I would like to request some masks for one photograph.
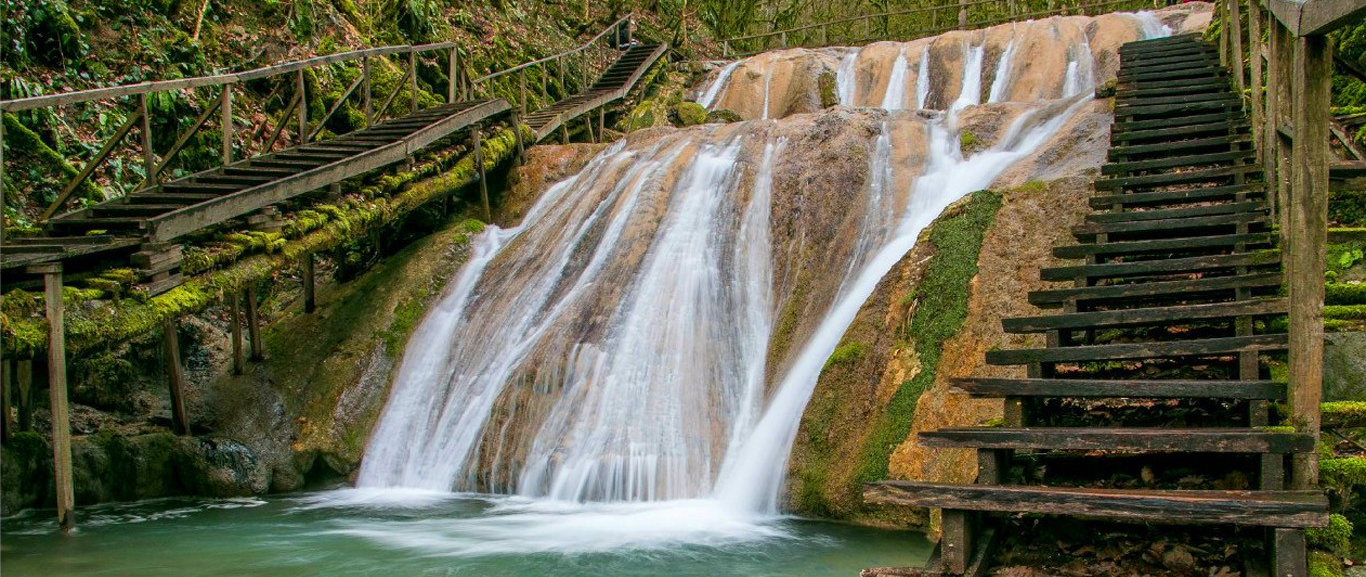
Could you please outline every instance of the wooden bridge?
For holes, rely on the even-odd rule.
[[[955,383],[959,393],[1005,400],[1004,426],[953,428],[921,433],[919,442],[927,447],[977,449],[978,471],[974,486],[888,480],[867,485],[864,495],[869,503],[942,508],[944,537],[928,566],[898,574],[985,575],[1002,514],[1045,514],[1158,524],[1209,524],[1267,528],[1270,575],[1294,577],[1307,575],[1305,529],[1328,524],[1328,500],[1318,487],[1316,455],[1322,374],[1324,251],[1329,179],[1328,87],[1332,61],[1324,34],[1349,16],[1366,12],[1366,2],[1266,2],[1225,0],[1219,5],[1224,41],[1219,49],[1191,35],[1129,43],[1122,47],[1110,152],[1085,222],[1071,231],[1080,244],[1054,248],[1054,257],[1085,262],[1041,270],[1042,279],[1072,285],[1029,294],[1031,304],[1054,311],[1044,316],[1004,319],[1005,333],[1046,335],[1046,347],[988,351],[987,364],[1027,367],[1024,378],[969,378]],[[1141,490],[1108,486],[1118,457],[1204,465],[1209,480],[1239,476],[1253,482],[1248,490],[1230,490],[1209,482],[1196,489],[1154,478]],[[1016,470],[1066,457],[1071,472],[1042,485]],[[1251,123],[1244,111],[1243,14],[1248,13],[1253,102]],[[1104,407],[1072,422],[1059,423],[1057,406]],[[1288,379],[1270,379],[1269,358],[1288,351]],[[1262,28],[1269,25],[1268,80],[1263,94]],[[1204,417],[1183,419],[1169,411],[1204,406]],[[1288,403],[1289,415],[1279,419],[1269,408],[1273,402]]]
[[[52,422],[58,522],[65,531],[75,525],[62,299],[63,274],[79,274],[132,263],[147,294],[156,295],[181,284],[181,242],[228,224],[266,230],[282,226],[275,205],[319,190],[337,189],[343,180],[409,161],[421,151],[465,133],[470,140],[486,214],[490,209],[481,146],[481,125],[503,121],[513,126],[520,155],[527,124],[538,142],[558,130],[567,141],[569,122],[586,117],[588,137],[603,139],[604,109],[625,99],[669,49],[665,44],[641,45],[628,36],[628,14],[579,47],[474,79],[463,69],[460,50],[453,43],[375,48],[319,57],[238,73],[140,84],[0,101],[0,113],[94,103],[111,107],[128,98],[136,98],[136,110],[45,209],[42,216],[43,236],[0,238],[0,265],[8,287],[26,275],[40,276],[44,285],[48,334],[47,372]],[[130,134],[137,132],[146,180],[121,197],[63,213],[75,191],[82,188]],[[149,95],[217,88],[217,94],[168,150],[158,155],[153,148]],[[257,127],[254,136],[270,135],[254,154],[237,156],[253,142],[237,128],[233,97],[246,83],[279,81],[272,94],[293,94],[271,126]],[[172,161],[216,113],[222,134],[222,166],[166,180]],[[308,75],[326,66],[356,64],[360,71],[319,119],[309,118]],[[244,297],[253,360],[262,358],[254,291],[249,284],[244,294],[224,295],[231,307],[234,371],[244,371],[241,304]],[[173,429],[189,433],[174,317],[164,321]],[[418,71],[429,54],[444,73],[445,102],[423,109]],[[377,103],[371,88],[373,60],[388,57],[406,60],[401,79]],[[330,138],[324,128],[348,100],[357,100],[365,122],[363,129]],[[4,377],[4,433],[9,433],[9,381],[13,373],[21,390],[28,390],[34,361],[19,358],[16,371],[0,370]],[[304,311],[313,312],[313,254],[302,258]],[[528,72],[540,72],[540,98],[528,98]],[[557,93],[553,97],[546,83],[555,67],[559,70]],[[401,94],[407,94],[407,111],[391,111]],[[577,94],[569,90],[572,71],[577,71]],[[4,158],[0,155],[0,188],[4,188]],[[593,112],[597,111],[597,131],[592,128]]]

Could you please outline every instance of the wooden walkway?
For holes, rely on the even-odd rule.
[[[1005,399],[1005,426],[946,429],[920,434],[920,443],[932,447],[977,449],[979,474],[973,486],[883,480],[866,486],[868,503],[943,508],[943,535],[938,553],[921,574],[986,574],[997,513],[1027,513],[1164,524],[1221,524],[1268,527],[1273,576],[1305,575],[1304,528],[1326,525],[1328,502],[1320,491],[1286,491],[1289,457],[1315,451],[1315,437],[1277,426],[1268,402],[1286,399],[1286,383],[1270,380],[1262,355],[1286,350],[1288,338],[1272,320],[1287,312],[1276,236],[1271,231],[1261,173],[1240,98],[1232,90],[1215,48],[1188,35],[1131,43],[1122,47],[1111,148],[1085,223],[1071,230],[1080,244],[1055,248],[1054,255],[1081,263],[1041,270],[1042,278],[1071,285],[1029,294],[1030,302],[1049,311],[1040,317],[1005,319],[1005,332],[1045,334],[1046,347],[988,351],[988,364],[1027,367],[1027,378],[963,379],[956,388],[975,397]],[[1183,458],[1205,465],[1214,480],[1236,471],[1252,480],[1252,490],[1166,489],[1160,484],[1137,491],[1104,486],[1113,456]],[[1089,461],[1090,476],[1050,478],[1051,485],[1030,484],[1010,471],[1026,456],[1037,460],[1062,455]],[[1059,406],[1084,406],[1081,426],[1058,426],[1056,413]],[[1202,406],[1202,417],[1177,418],[1176,407]],[[1222,455],[1251,455],[1238,461]]]
[[[66,261],[74,271],[105,265],[109,260],[127,258],[139,269],[151,294],[161,293],[179,284],[179,250],[169,243],[224,222],[365,173],[405,161],[427,146],[508,114],[514,108],[503,97],[448,103],[399,117],[339,137],[257,156],[147,188],[123,197],[53,217],[45,225],[44,236],[5,240],[0,247],[0,269],[9,270],[38,264]],[[539,141],[572,120],[624,98],[668,49],[667,44],[630,46],[585,92],[568,97],[525,118]]]

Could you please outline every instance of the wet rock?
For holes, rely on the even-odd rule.
[[[676,117],[678,125],[683,126],[693,126],[703,124],[707,119],[707,110],[695,102],[687,101],[682,101],[675,105],[672,116]]]
[[[1366,398],[1366,333],[1358,332],[1330,333],[1325,335],[1324,368],[1324,401],[1358,400]]]

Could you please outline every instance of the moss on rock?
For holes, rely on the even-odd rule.
[[[832,72],[827,70],[821,73],[817,79],[817,84],[820,100],[820,104],[822,108],[830,108],[839,105],[838,87],[836,75]]]
[[[706,109],[696,102],[686,101],[682,101],[675,105],[674,112],[680,126],[693,126],[702,124],[706,122],[708,113]]]
[[[744,120],[739,114],[729,109],[719,109],[708,112],[706,122],[709,123],[729,123],[740,122]]]

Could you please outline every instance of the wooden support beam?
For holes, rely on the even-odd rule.
[[[459,82],[458,61],[458,48],[454,47],[449,49],[448,56],[447,81],[448,79],[447,96],[447,102],[448,104],[457,102],[458,86]]]
[[[516,156],[514,160],[515,165],[519,166],[523,164],[525,159],[525,146],[522,128],[521,114],[515,111],[512,114],[512,124],[514,132],[516,147]]]
[[[1278,129],[1291,122],[1291,111],[1294,107],[1293,91],[1295,87],[1295,79],[1292,75],[1293,36],[1282,26],[1275,24],[1274,19],[1268,32],[1271,40],[1268,76],[1268,113],[1264,119],[1267,143],[1271,144],[1269,158],[1274,161],[1265,167],[1267,180],[1273,187],[1268,193],[1283,236],[1281,245],[1288,249],[1290,240],[1286,217],[1286,206],[1292,174],[1290,161],[1294,143]]]
[[[1245,71],[1243,61],[1243,32],[1241,8],[1241,0],[1229,0],[1227,4],[1228,8],[1228,21],[1230,25],[1228,30],[1230,39],[1230,64],[1232,68],[1235,89],[1240,98],[1246,89]]]
[[[308,132],[308,108],[306,82],[304,70],[300,69],[296,75],[296,92],[299,97],[297,112],[298,119],[299,140],[300,144],[307,143],[309,139]]]
[[[0,441],[8,442],[14,432],[14,423],[12,413],[13,399],[11,394],[13,382],[13,359],[0,358]]]
[[[165,350],[165,358],[170,396],[172,423],[173,431],[186,436],[190,433],[190,423],[186,409],[184,389],[184,378],[180,355],[178,335],[178,320],[173,318],[166,318],[163,325],[163,334]]]
[[[1295,138],[1292,157],[1293,179],[1289,202],[1286,207],[1291,239],[1287,252],[1290,311],[1289,393],[1292,422],[1299,431],[1318,437],[1320,423],[1319,405],[1322,397],[1324,327],[1323,323],[1324,283],[1329,190],[1328,183],[1330,88],[1332,70],[1331,47],[1324,36],[1309,36],[1295,40],[1292,84],[1295,88],[1293,123]],[[1291,488],[1306,489],[1318,486],[1317,454],[1311,451],[1293,456]]]
[[[408,78],[409,82],[411,102],[410,105],[410,112],[414,113],[418,112],[419,106],[419,92],[417,79],[418,65],[417,52],[414,50],[409,52],[409,73]]]
[[[19,431],[26,432],[33,430],[32,419],[32,359],[18,359],[16,363],[17,423]]]
[[[605,135],[605,108],[598,108],[597,131],[600,143],[606,140]]]
[[[1267,96],[1263,91],[1263,56],[1264,48],[1262,36],[1262,22],[1263,14],[1256,0],[1251,0],[1248,7],[1249,41],[1249,63],[1251,75],[1251,117],[1253,125],[1252,130],[1254,145],[1258,152],[1261,163],[1265,166],[1268,159],[1264,137],[1265,104]]]
[[[955,575],[961,575],[965,573],[972,555],[973,521],[971,517],[973,513],[968,511],[944,509],[942,517],[940,548],[941,558],[944,572]]]
[[[483,159],[481,135],[482,130],[480,126],[476,125],[471,130],[472,145],[474,156],[474,161],[478,176],[481,199],[484,211],[485,222],[492,222],[491,209],[485,167]]]
[[[257,303],[256,290],[254,285],[249,285],[246,290],[247,310],[247,319],[248,331],[251,347],[251,354],[250,359],[254,361],[260,361],[264,359],[264,347],[261,339],[259,327],[259,320],[257,312]]]
[[[1272,570],[1272,577],[1305,577],[1308,573],[1306,534],[1303,529],[1274,528],[1269,530]]]
[[[232,116],[232,84],[225,84],[220,97],[219,109],[221,113],[222,159],[224,165],[232,164],[233,158],[234,130]]]
[[[147,103],[147,93],[141,93],[138,99],[138,115],[140,119],[140,132],[143,161],[147,182],[153,185],[157,184],[159,167],[152,143],[149,109]]]
[[[70,417],[67,392],[64,319],[62,296],[62,264],[58,262],[33,265],[27,268],[30,274],[42,274],[44,278],[46,314],[48,322],[48,377],[52,431],[53,462],[58,525],[63,533],[69,533],[74,527],[74,494],[72,470]]]
[[[240,375],[245,372],[244,353],[242,335],[242,322],[241,307],[242,293],[234,292],[229,296],[230,302],[230,317],[229,321],[233,355],[233,374]]]
[[[368,127],[374,123],[373,96],[372,92],[371,73],[370,58],[362,58],[362,108],[365,119],[365,126]]]
[[[315,253],[310,253],[304,257],[301,274],[303,287],[304,309],[306,313],[310,314],[314,312],[316,308],[315,285]]]
[[[116,145],[124,139],[141,118],[141,114],[133,114],[110,138],[99,152],[83,166],[79,173],[70,181],[41,215],[39,220],[46,221],[59,210],[74,191],[89,178],[93,171],[109,157]]]

